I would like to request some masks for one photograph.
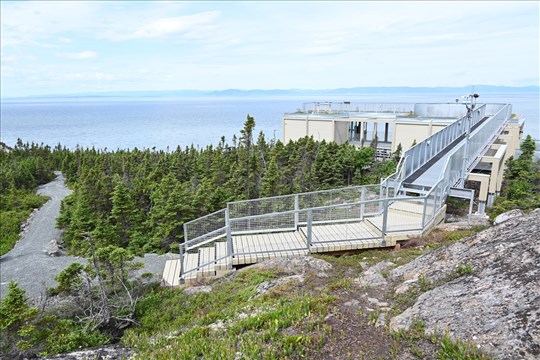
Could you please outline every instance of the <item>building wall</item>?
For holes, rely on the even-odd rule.
[[[392,152],[396,151],[397,146],[401,143],[403,152],[410,148],[415,140],[418,143],[430,136],[445,128],[448,124],[433,124],[428,122],[424,123],[414,122],[416,123],[402,122],[404,123],[396,122],[394,132],[392,144]]]
[[[328,141],[333,141],[334,130],[332,121],[318,120],[310,119],[308,123],[308,127],[307,136],[313,136],[314,140],[319,141],[325,140]]]
[[[283,119],[283,135],[284,143],[288,143],[291,139],[293,141],[306,136],[307,132],[306,121],[301,119]]]
[[[348,131],[349,127],[349,123],[347,122],[342,122],[336,121],[335,124],[335,141],[339,144],[341,144],[347,141],[348,141],[349,132]]]

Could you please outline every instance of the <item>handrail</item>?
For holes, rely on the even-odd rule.
[[[404,152],[403,157],[405,159],[403,165],[405,169],[401,176],[401,180],[404,180],[429,161],[443,149],[451,144],[466,132],[466,123],[469,115],[465,115],[452,123],[446,127],[413,146]],[[483,118],[486,108],[486,104],[482,104],[472,112],[472,127]]]

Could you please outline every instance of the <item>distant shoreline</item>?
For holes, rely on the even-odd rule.
[[[421,94],[425,93],[438,94],[451,94],[460,93],[467,94],[473,92],[473,85],[458,87],[363,87],[328,89],[250,89],[246,90],[238,89],[214,90],[172,90],[150,91],[129,91],[95,92],[67,94],[50,94],[2,97],[1,101],[46,99],[57,98],[69,99],[86,98],[95,98],[99,99],[112,98],[147,98],[180,97],[192,98],[197,97],[221,98],[226,97],[241,97],[274,96],[278,97],[287,96],[350,96],[392,94]],[[531,94],[540,93],[540,86],[526,86],[518,87],[483,85],[476,85],[474,89],[475,93],[504,94]]]

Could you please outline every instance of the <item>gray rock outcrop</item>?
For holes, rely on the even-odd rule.
[[[519,209],[514,209],[507,212],[501,214],[496,217],[493,222],[494,225],[498,225],[510,219],[518,217],[523,216],[523,211]]]
[[[250,266],[250,268],[254,268],[262,270],[269,270],[292,274],[296,274],[303,275],[307,273],[312,273],[319,277],[328,277],[327,272],[333,268],[332,264],[324,260],[311,257],[312,256],[296,256],[298,257],[284,258],[276,258],[267,260]]]
[[[47,357],[41,359],[50,360],[85,360],[89,359],[104,360],[112,360],[129,359],[133,358],[134,352],[127,348],[123,347],[119,345],[111,345],[92,349],[88,349]]]
[[[397,290],[405,283],[410,283],[422,276],[435,285],[432,289],[422,294],[413,306],[391,319],[390,326],[393,330],[406,329],[417,319],[424,321],[426,333],[443,333],[447,331],[452,338],[471,341],[483,351],[500,359],[540,359],[540,208],[528,214],[508,219],[499,225],[446,247],[440,248],[390,272],[389,278],[398,281]]]

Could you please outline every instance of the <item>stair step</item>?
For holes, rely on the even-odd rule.
[[[217,275],[224,274],[222,273],[226,272],[230,271],[229,267],[230,259],[226,258],[227,254],[227,243],[225,242],[216,242],[215,245],[215,249],[216,259],[221,259],[216,261],[215,270]]]
[[[180,259],[175,259],[173,260],[166,260],[165,266],[162,278],[162,283],[166,286],[178,286],[180,278],[179,279],[180,273]]]
[[[197,271],[189,271],[198,267],[199,261],[199,254],[198,252],[196,253],[188,253],[184,254],[184,279],[186,282],[194,280],[197,278]]]
[[[197,278],[200,279],[205,277],[216,276],[215,265],[216,253],[215,246],[210,247],[205,247],[199,248],[199,266],[206,264],[209,264],[197,270]]]

